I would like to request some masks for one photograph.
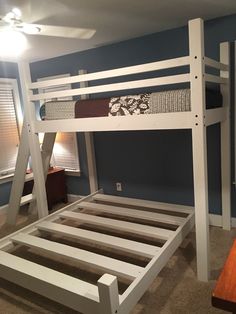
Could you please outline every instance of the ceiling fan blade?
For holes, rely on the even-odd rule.
[[[30,34],[31,33],[26,31],[32,27],[33,28],[37,28],[41,30],[33,35],[37,35],[52,36],[57,37],[72,38],[85,39],[89,39],[95,35],[96,31],[97,30],[91,29],[82,28],[68,27],[57,26],[47,25],[35,24],[31,24],[25,23],[27,24],[23,24],[23,32]]]

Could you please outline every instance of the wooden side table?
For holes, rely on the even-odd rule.
[[[214,291],[213,289],[212,298],[212,305],[215,307],[234,313],[236,313],[236,240],[235,240],[233,245],[227,258],[226,262],[220,275],[218,279]]]
[[[49,169],[46,182],[46,191],[47,195],[48,207],[49,211],[52,210],[52,206],[60,202],[68,203],[66,183],[65,173],[64,169],[55,167],[56,168]],[[33,180],[31,180],[27,182],[26,181],[24,186],[23,195],[26,195],[32,193],[33,185]]]

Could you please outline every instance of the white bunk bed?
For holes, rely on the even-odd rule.
[[[179,58],[106,71],[41,82],[30,82],[29,67],[23,64],[19,65],[23,84],[23,97],[25,108],[25,119],[22,138],[28,139],[21,143],[15,176],[12,189],[8,222],[14,222],[20,204],[28,201],[21,198],[22,187],[25,179],[25,171],[29,155],[31,155],[34,175],[35,187],[32,195],[27,197],[36,201],[40,220],[29,226],[8,236],[0,241],[0,276],[6,279],[83,313],[99,313],[104,314],[129,313],[188,233],[195,224],[197,253],[197,272],[199,280],[207,281],[209,277],[209,238],[206,127],[221,122],[222,202],[223,217],[222,222],[224,229],[230,229],[230,180],[229,103],[229,44],[221,43],[220,62],[205,57],[204,48],[203,20],[197,19],[189,22],[189,55]],[[160,130],[163,129],[192,129],[195,207],[193,207],[128,198],[104,195],[100,189],[97,193],[96,170],[92,153],[93,149],[90,133],[96,131],[149,130]],[[177,84],[190,81],[191,95],[191,111],[132,116],[88,118],[45,121],[37,120],[32,102],[57,97],[91,94],[101,92],[126,90],[145,87]],[[92,194],[48,216],[45,188],[45,175],[47,171],[55,135],[59,131],[65,132],[80,131],[85,132],[89,149],[88,158],[90,173],[90,185]],[[95,285],[26,260],[11,253],[16,245],[22,245],[79,263],[97,269],[102,275]],[[77,241],[82,240],[113,250],[145,257],[148,261],[144,267],[51,241],[40,237],[44,232],[64,236]],[[178,67],[189,65],[189,73],[89,87],[85,87],[85,82],[107,78],[123,76]],[[223,97],[223,107],[207,110],[205,104],[205,87],[207,81],[220,84]],[[35,95],[30,91],[57,85],[76,82],[81,84],[81,88]],[[119,293],[117,283],[120,277],[129,281],[129,286],[123,293]],[[135,238],[129,239],[124,236],[109,235],[104,233],[106,229],[115,231],[119,229],[122,234],[131,234]],[[46,132],[42,159],[37,133]],[[88,224],[101,229],[101,233],[83,229],[83,224]],[[211,75],[206,73],[206,66],[220,70],[220,75]],[[161,241],[162,245],[140,241],[140,237]],[[68,220],[79,224],[79,228],[65,224]],[[150,225],[150,220],[157,225]]]

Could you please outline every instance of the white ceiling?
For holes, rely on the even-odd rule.
[[[3,16],[14,7],[20,8],[23,14],[22,19],[26,22],[42,24],[88,28],[97,29],[95,34],[90,40],[68,39],[64,39],[56,37],[36,36],[28,35],[29,48],[25,53],[23,57],[28,60],[38,60],[84,50],[156,32],[180,26],[185,25],[189,19],[199,17],[207,19],[228,15],[236,13],[236,0],[128,0],[0,0],[0,15]]]

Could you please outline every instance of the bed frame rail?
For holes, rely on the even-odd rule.
[[[194,225],[194,212],[192,207],[141,200],[101,194],[97,192],[76,202],[33,224],[6,237],[0,241],[0,277],[31,290],[46,297],[83,313],[98,313],[103,314],[128,313],[139,299]],[[96,283],[90,283],[41,265],[38,261],[31,261],[15,254],[15,247],[19,250],[22,246],[32,250],[37,254],[43,254],[52,259],[56,257],[66,263],[73,263],[73,267],[85,266],[102,275]],[[61,242],[58,238],[62,239],[66,238],[80,243],[96,244],[97,249],[110,249],[110,252],[120,252],[125,260],[127,255],[131,256],[131,261],[124,261],[120,258],[94,253],[92,248],[88,249],[82,249]],[[118,290],[118,283],[121,279],[129,283],[128,287],[121,295]],[[140,266],[133,261],[138,256],[145,259],[147,266]],[[83,226],[89,223],[90,230]],[[51,236],[57,236],[57,240],[52,240]],[[152,243],[148,243],[151,239]]]

